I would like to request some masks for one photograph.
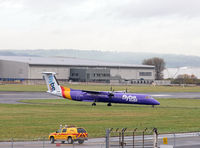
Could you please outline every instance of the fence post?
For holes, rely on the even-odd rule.
[[[110,129],[106,129],[106,148],[109,148],[109,141],[110,133]]]
[[[133,132],[133,148],[134,148],[134,141],[135,133],[137,129],[136,127]]]
[[[43,148],[45,148],[45,137],[43,137]]]
[[[143,148],[144,148],[144,130],[143,132]]]
[[[124,129],[122,129],[122,148],[124,148]]]
[[[124,140],[124,133],[127,129],[128,128],[123,128],[122,131],[122,148],[124,148],[125,143]]]
[[[119,129],[118,127],[115,132],[117,133],[117,131],[118,133],[119,139],[119,147],[121,144],[121,132],[119,131],[120,132],[118,132]]]
[[[153,140],[153,148],[157,148],[158,146],[158,135],[157,128],[154,128],[153,131],[153,137],[154,135]]]
[[[143,132],[143,148],[144,148],[144,139],[145,141],[144,136],[145,131],[146,133],[147,128],[145,128]]]
[[[176,136],[174,132],[174,148],[176,145]]]
[[[11,148],[13,148],[13,144],[14,140],[12,137],[11,142]]]

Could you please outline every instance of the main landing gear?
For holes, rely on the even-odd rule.
[[[92,106],[96,106],[96,103],[94,102],[93,101]],[[112,104],[110,103],[108,103],[107,106],[112,106]]]
[[[112,106],[112,104],[110,103],[108,103],[107,106]]]
[[[94,102],[93,101],[92,106],[96,106],[96,103]]]

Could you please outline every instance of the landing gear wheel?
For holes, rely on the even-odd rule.
[[[92,106],[96,106],[96,105],[95,101],[93,104],[92,102]]]
[[[52,144],[53,144],[55,140],[54,141],[54,137],[51,137],[50,140]]]
[[[74,142],[72,138],[70,137],[69,136],[67,142],[68,140],[68,144],[73,144]]]
[[[80,144],[83,144],[84,142],[84,140],[78,140],[79,145]]]
[[[107,106],[112,106],[112,104],[110,103],[108,103]]]

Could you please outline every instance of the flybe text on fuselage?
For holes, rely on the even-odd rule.
[[[51,74],[48,78],[49,82],[49,85],[51,92],[55,90],[55,88],[53,80],[53,76]]]
[[[138,100],[136,96],[129,95],[125,95],[125,93],[122,97],[122,100],[126,100],[128,102],[137,102]]]

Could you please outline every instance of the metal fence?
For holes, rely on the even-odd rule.
[[[118,129],[107,129],[106,132],[106,148],[118,147],[121,148],[136,148],[141,147],[139,148],[157,147],[158,139],[158,135],[157,130],[156,128],[152,129],[148,129],[146,128],[142,130],[139,130],[136,128],[132,130],[128,130],[127,128],[121,128],[123,129],[116,128]]]
[[[53,144],[51,144],[49,140],[45,138],[29,139],[28,140],[22,139],[11,138],[4,141],[0,142],[0,148],[57,148],[61,147],[70,148],[148,148],[161,147],[161,145],[170,145],[174,148],[191,147],[191,145],[195,145],[200,147],[200,132],[186,133],[161,134],[159,136],[156,129],[142,129],[144,130],[135,129],[129,130],[131,129],[122,128],[124,129],[107,129],[106,131],[105,138],[100,138],[88,139],[90,140],[84,142],[84,144],[79,144],[76,142],[73,144],[64,143],[64,144],[59,141],[57,141]]]

